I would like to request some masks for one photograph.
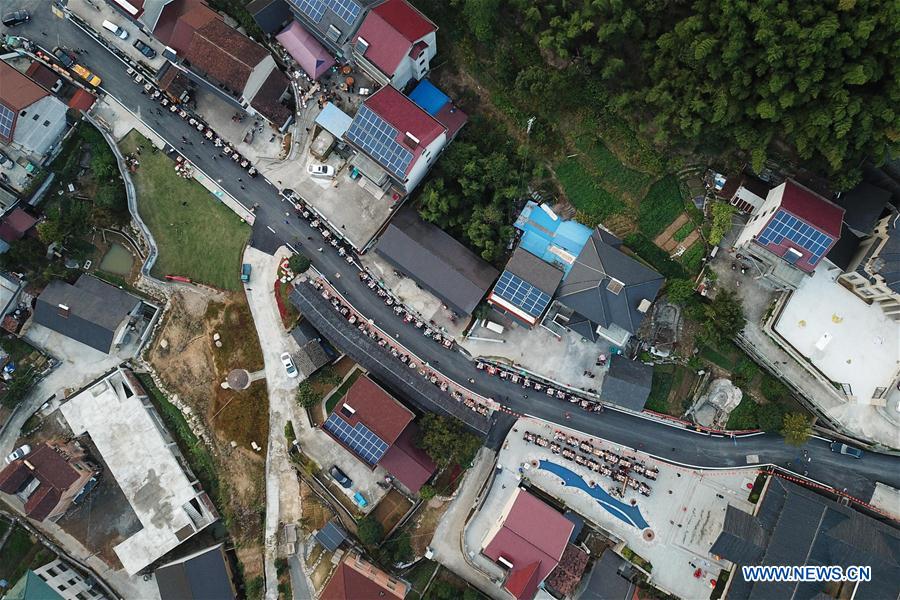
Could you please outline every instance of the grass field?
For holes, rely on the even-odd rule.
[[[580,162],[574,159],[568,159],[556,165],[556,174],[564,189],[569,200],[578,211],[597,219],[603,219],[626,210],[625,204],[602,187]]]
[[[652,185],[640,204],[638,214],[638,221],[641,232],[651,238],[655,237],[674,221],[679,214],[684,211],[684,205],[680,191],[678,181],[674,176],[669,175],[656,182]]]
[[[599,139],[592,135],[582,135],[575,139],[575,145],[581,153],[578,159],[606,190],[615,196],[635,201],[639,200],[652,179],[646,174],[625,166],[611,150]]]
[[[52,560],[52,553],[36,542],[24,528],[16,527],[9,536],[4,544],[0,562],[0,579],[5,579],[12,585],[30,568],[36,568],[43,565]]]
[[[702,264],[702,260],[706,251],[703,240],[698,240],[687,249],[678,259],[689,275],[693,275],[699,272]]]
[[[153,268],[153,274],[158,277],[171,274],[184,276],[217,287],[230,290],[240,290],[239,272],[241,252],[251,233],[250,226],[240,222],[238,217],[196,181],[184,179],[175,173],[173,161],[162,153],[154,153],[148,140],[132,131],[120,144],[123,151],[129,153],[141,148],[140,166],[133,177],[138,196],[139,211],[150,229],[159,247],[159,256]]]
[[[690,221],[681,226],[672,236],[676,241],[680,242],[686,239],[691,232],[696,228]]]
[[[362,371],[358,369],[353,372],[341,386],[327,399],[325,408],[327,413],[330,414],[336,405],[344,396],[359,376],[362,375]]]
[[[644,408],[660,413],[668,414],[668,397],[673,384],[674,372],[674,365],[667,364],[654,366],[651,390]]]

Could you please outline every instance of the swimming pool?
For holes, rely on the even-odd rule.
[[[620,501],[612,497],[599,485],[592,487],[578,474],[565,467],[546,460],[540,460],[539,468],[550,472],[560,477],[563,481],[564,485],[578,488],[590,495],[610,514],[628,524],[642,530],[650,526],[643,517],[638,507]]]

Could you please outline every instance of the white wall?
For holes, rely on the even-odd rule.
[[[745,245],[751,241],[753,237],[759,234],[772,215],[775,209],[780,206],[784,191],[786,187],[786,183],[781,184],[769,192],[765,201],[755,212],[754,216],[750,220],[739,235],[735,243],[735,247],[740,247]]]
[[[436,36],[433,31],[417,41],[424,41],[428,46],[418,58],[414,61],[407,53],[402,59],[389,83],[397,89],[402,90],[409,81],[413,79],[417,81],[423,78],[430,70],[430,63],[436,54]]]
[[[423,152],[414,164],[407,178],[405,185],[407,193],[411,192],[421,181],[434,163],[447,142],[447,138],[446,133],[441,133]]]

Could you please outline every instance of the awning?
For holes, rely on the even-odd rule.
[[[276,36],[277,41],[281,44],[311,78],[317,79],[335,64],[335,60],[316,39],[297,22],[293,21],[289,26]]]

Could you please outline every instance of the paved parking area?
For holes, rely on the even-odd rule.
[[[166,62],[162,55],[163,45],[153,37],[142,32],[137,25],[103,0],[69,0],[67,6],[74,13],[80,17],[106,40],[131,58],[148,66],[154,71],[159,69]],[[114,23],[129,33],[125,40],[116,37],[113,33],[103,28],[102,24],[105,19]],[[140,40],[155,50],[158,54],[152,59],[142,54],[134,45],[136,40]]]
[[[232,144],[240,154],[256,165],[262,160],[279,161],[283,159],[282,144],[284,136],[275,129],[263,118],[243,115],[243,120],[237,121],[232,118],[240,111],[210,91],[195,86],[193,93],[196,104],[196,112],[212,125],[215,133]]]
[[[534,460],[547,460],[567,468],[588,481],[597,480],[599,486],[608,489],[613,487],[614,481],[521,439],[526,430],[552,440],[557,427],[529,418],[521,418],[511,431],[498,456],[498,466],[503,469],[496,477],[483,507],[470,522],[466,535],[467,550],[477,552],[485,542],[484,535],[521,479],[560,500],[560,504],[578,513],[595,526],[619,540],[653,565],[651,583],[683,598],[707,597],[711,589],[710,582],[726,564],[709,554],[709,549],[721,531],[726,508],[729,504],[748,512],[754,507],[746,500],[749,492],[746,486],[754,481],[756,474],[754,470],[712,471],[693,470],[659,463],[640,452],[572,431],[562,430],[622,456],[635,457],[660,468],[657,481],[647,481],[652,490],[649,498],[629,489],[620,500],[628,505],[633,499],[654,534],[649,542],[641,531],[616,517],[585,492],[572,486],[563,485],[560,477],[531,465]],[[487,567],[492,575],[499,567],[491,563]],[[701,577],[693,576],[697,568],[701,569]],[[478,556],[480,565],[489,559]]]
[[[569,332],[561,339],[539,325],[529,329],[501,315],[495,311],[491,311],[489,320],[502,325],[505,330],[500,335],[477,324],[470,332],[467,338],[457,338],[460,345],[473,356],[491,359],[521,367],[545,378],[574,388],[599,390],[608,367],[595,365],[601,352],[609,355],[609,348],[599,343],[593,343]],[[585,376],[585,371],[590,373],[595,377]]]

